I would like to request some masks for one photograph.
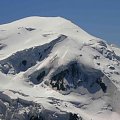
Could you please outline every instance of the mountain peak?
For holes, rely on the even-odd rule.
[[[89,34],[83,30],[78,26],[74,24],[70,21],[60,17],[40,17],[35,16],[31,17],[28,17],[8,24],[0,25],[0,119],[11,120],[15,119],[26,120],[32,120],[36,119],[49,120],[47,119],[56,120],[78,120],[76,119],[85,120],[113,120],[114,117],[115,120],[119,120],[120,116],[120,79],[120,49],[109,45],[104,41]],[[112,117],[109,115],[112,114]]]

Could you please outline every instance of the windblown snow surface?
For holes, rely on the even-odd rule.
[[[71,22],[63,18],[59,17],[29,17],[11,23],[0,25],[0,120],[120,120],[120,49],[112,45],[109,45],[103,40],[90,35],[83,30],[79,27],[75,25]]]

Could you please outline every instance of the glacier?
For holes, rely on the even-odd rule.
[[[0,119],[3,120],[119,120],[120,116],[120,48],[113,45],[109,45],[106,41],[91,35],[70,21],[61,17],[44,17],[32,16],[6,24],[0,25]]]

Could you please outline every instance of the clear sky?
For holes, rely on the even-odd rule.
[[[81,27],[83,29],[89,33],[93,35],[101,38],[105,40],[110,43],[114,43],[120,46],[120,0],[0,0],[0,24],[6,23],[22,18],[29,16],[61,16],[70,20]]]

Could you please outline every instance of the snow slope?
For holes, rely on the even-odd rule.
[[[120,116],[120,49],[114,46],[109,45],[103,40],[90,35],[79,27],[75,25],[70,21],[60,17],[28,17],[11,23],[0,25],[0,120],[14,120],[18,119],[23,120],[33,120],[37,119],[50,120],[95,120],[119,120]]]

